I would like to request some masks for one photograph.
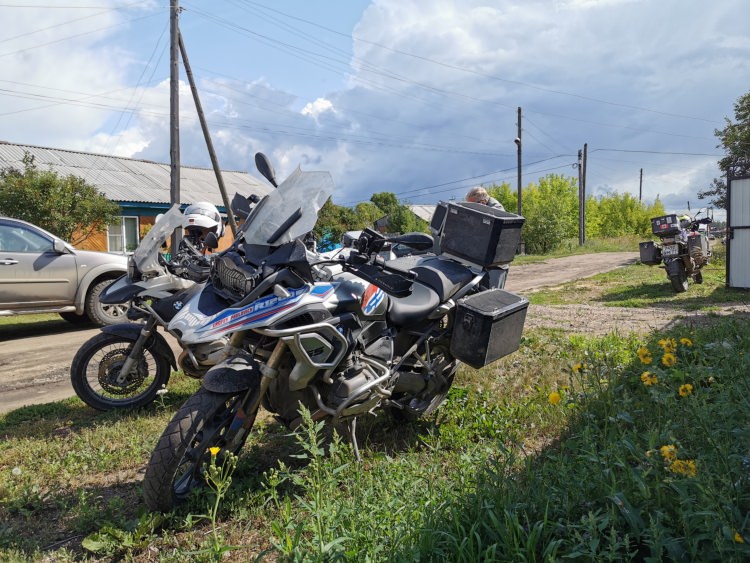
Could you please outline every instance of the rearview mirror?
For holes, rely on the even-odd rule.
[[[67,249],[66,248],[65,244],[60,240],[54,240],[53,243],[53,249],[55,253],[60,254],[60,255],[65,253]]]
[[[209,232],[204,239],[203,243],[205,247],[211,250],[215,250],[219,245],[218,239],[217,235],[213,232]]]
[[[256,166],[258,170],[274,187],[278,187],[273,167],[267,157],[263,153],[259,152],[255,154],[255,160]]]
[[[237,192],[234,196],[230,206],[234,214],[240,221],[244,221],[249,215],[251,211],[250,200]]]

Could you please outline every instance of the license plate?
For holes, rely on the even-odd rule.
[[[676,244],[672,245],[664,245],[662,248],[662,257],[669,257],[678,256],[680,252],[679,245]]]

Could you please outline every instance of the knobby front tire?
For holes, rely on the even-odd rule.
[[[210,447],[220,447],[224,451],[227,432],[240,406],[244,392],[240,394],[226,394],[216,393],[202,388],[185,402],[166,427],[153,452],[147,467],[143,483],[144,501],[151,511],[166,512],[170,510],[178,503],[186,499],[190,491],[205,484],[204,474],[204,466],[209,464],[211,455],[209,451]],[[249,433],[252,423],[245,426],[245,437]],[[232,453],[237,454],[244,440],[242,440]]]

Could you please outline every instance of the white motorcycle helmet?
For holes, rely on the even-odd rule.
[[[219,239],[224,235],[224,225],[220,214],[218,210],[213,204],[206,202],[198,202],[188,206],[183,213],[183,227],[187,236],[198,236],[202,241],[209,232],[214,232]]]

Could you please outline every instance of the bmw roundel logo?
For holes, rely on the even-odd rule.
[[[182,305],[184,305],[182,301],[176,301],[175,303],[174,301],[173,308],[178,311],[184,306]]]

